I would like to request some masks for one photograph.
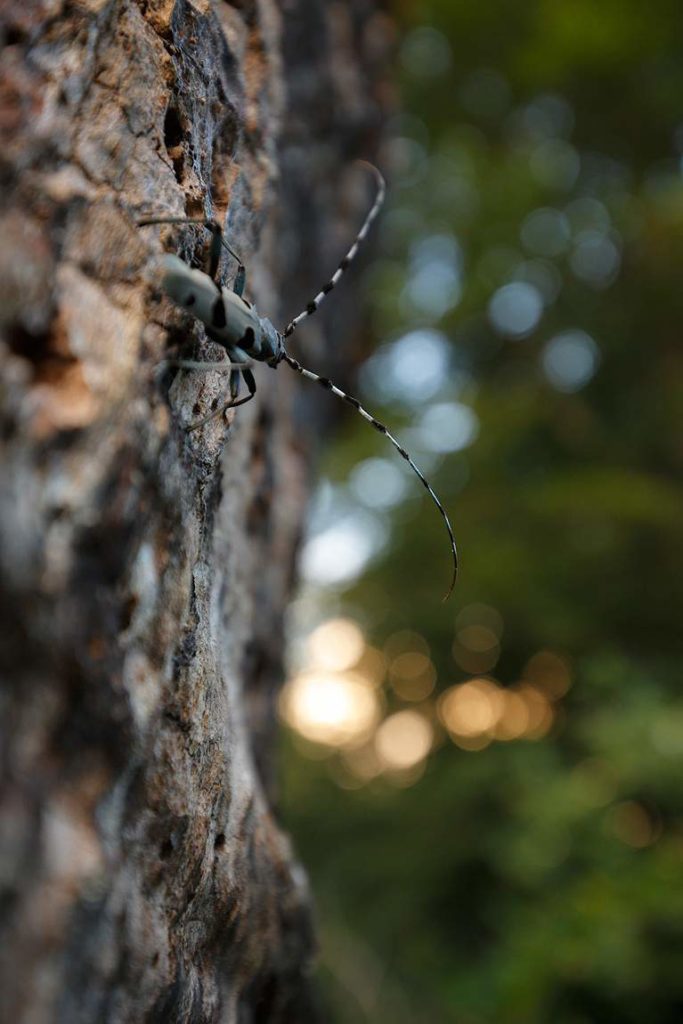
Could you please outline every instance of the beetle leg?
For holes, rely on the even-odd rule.
[[[253,374],[249,368],[251,362],[246,355],[239,349],[230,349],[229,352],[234,368],[231,373],[230,384],[230,399],[223,405],[200,420],[189,425],[186,429],[192,431],[201,427],[215,418],[219,418],[228,410],[244,404],[252,399],[256,392],[256,384]],[[243,377],[250,393],[241,399],[236,397],[239,389],[239,376],[240,372]],[[239,361],[239,356],[243,356],[243,361]]]

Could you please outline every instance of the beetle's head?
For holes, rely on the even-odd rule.
[[[284,346],[282,336],[276,329],[269,319],[260,317],[262,356],[270,367],[276,367],[282,359],[284,355]]]

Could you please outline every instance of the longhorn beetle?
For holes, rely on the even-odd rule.
[[[384,201],[385,183],[381,173],[373,166],[360,161],[374,173],[378,185],[375,201],[353,243],[331,278],[305,309],[292,320],[281,334],[268,318],[260,317],[254,308],[243,296],[246,280],[246,267],[224,238],[221,226],[212,219],[153,217],[138,221],[139,226],[166,224],[201,224],[211,232],[206,272],[194,269],[176,255],[166,254],[161,261],[163,291],[179,306],[189,311],[205,325],[207,337],[225,348],[228,358],[218,363],[181,359],[171,361],[176,367],[205,372],[213,370],[230,371],[230,398],[224,405],[187,428],[193,430],[254,397],[257,388],[251,370],[252,360],[265,362],[274,369],[283,361],[301,375],[317,383],[354,407],[366,421],[389,440],[423,483],[443,518],[448,532],[453,562],[452,579],[444,601],[452,594],[458,571],[458,559],[454,535],[448,515],[436,494],[410,456],[384,425],[363,408],[358,401],[338,388],[328,379],[305,368],[286,351],[284,343],[303,320],[315,313],[328,293],[332,291],[355,257]],[[220,282],[218,272],[222,247],[237,261],[238,267],[232,290]],[[240,374],[247,386],[248,395],[239,399]]]

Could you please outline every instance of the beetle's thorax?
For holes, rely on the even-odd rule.
[[[270,366],[276,367],[284,356],[284,346],[282,336],[268,318],[260,318],[259,323],[261,331],[261,350],[263,354],[258,357],[267,361]]]
[[[165,255],[161,262],[162,275],[161,284],[167,295],[178,305],[203,322],[211,339],[229,348],[238,348],[257,361],[267,361],[275,366],[281,360],[283,349],[281,336],[267,318],[260,318],[252,305],[233,291],[224,286],[219,289],[208,275],[197,269],[191,268],[178,257],[173,255]]]

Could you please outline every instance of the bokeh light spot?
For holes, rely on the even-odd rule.
[[[387,657],[392,659],[405,652],[409,652],[418,651],[429,656],[430,650],[429,645],[422,635],[410,630],[399,630],[388,637],[384,645],[384,651]]]
[[[581,196],[567,204],[564,211],[569,221],[572,230],[577,237],[583,232],[593,230],[606,233],[610,226],[611,222],[610,214],[604,204],[595,197]]]
[[[436,403],[426,410],[420,419],[418,428],[420,443],[428,450],[441,453],[459,451],[469,446],[476,438],[478,431],[478,418],[472,409],[460,402]]]
[[[573,146],[563,140],[557,139],[552,139],[539,143],[533,150],[531,154],[529,164],[531,172],[540,184],[551,189],[569,191],[575,183],[580,171],[580,158]]]
[[[366,644],[361,657],[354,667],[354,673],[360,676],[370,685],[374,687],[380,687],[384,681],[387,671],[387,660],[383,653],[374,646]]]
[[[500,334],[513,339],[522,338],[530,334],[539,323],[543,310],[542,296],[536,287],[526,282],[512,282],[501,287],[493,295],[488,306],[488,315],[493,326]]]
[[[457,736],[472,737],[488,732],[496,726],[502,710],[501,691],[489,679],[471,679],[468,682],[452,687],[443,694],[439,704],[439,713],[444,724],[449,732]]]
[[[523,697],[515,691],[507,690],[502,692],[502,709],[495,726],[494,734],[496,739],[508,741],[521,738],[530,727],[530,715],[528,706]]]
[[[500,646],[497,642],[495,646],[483,651],[475,651],[459,643],[457,637],[452,644],[452,655],[457,665],[466,672],[479,674],[488,672],[496,666],[500,656]]]
[[[659,837],[661,830],[659,822],[654,820],[645,808],[639,803],[635,801],[624,801],[612,809],[608,819],[612,831],[621,842],[636,849],[641,849],[652,845]]]
[[[452,54],[449,40],[444,34],[431,26],[424,25],[416,28],[407,34],[400,49],[400,59],[403,66],[410,75],[417,79],[430,79],[442,75],[450,69],[452,61]]]
[[[432,661],[426,654],[416,651],[399,654],[390,664],[389,673],[393,687],[397,695],[405,700],[412,701],[423,700],[431,694],[436,682],[436,670]]]
[[[280,711],[286,722],[308,740],[330,746],[341,747],[363,742],[373,730],[380,713],[380,703],[375,690],[367,685],[362,678],[351,674],[339,675],[321,672],[307,672],[299,675],[285,685],[280,698]]]
[[[604,289],[613,283],[618,275],[621,261],[620,251],[614,239],[601,232],[595,231],[586,231],[581,234],[577,240],[569,261],[572,270],[576,277],[596,289]]]
[[[313,667],[340,672],[353,667],[360,659],[365,647],[364,635],[358,624],[347,618],[329,619],[317,627],[309,637],[307,645],[309,662]]]
[[[557,700],[566,694],[572,683],[571,667],[566,658],[550,650],[541,650],[529,659],[523,670],[523,678],[548,696],[551,700]]]
[[[456,630],[460,631],[472,626],[481,626],[492,632],[498,640],[502,636],[504,623],[501,615],[496,608],[482,602],[474,602],[463,607],[458,613],[455,620]]]
[[[409,279],[401,295],[401,300],[418,313],[436,320],[452,309],[456,307],[460,300],[462,292],[461,278],[457,269],[442,259],[434,259],[411,272]]]
[[[349,478],[349,484],[352,491],[364,504],[372,508],[383,509],[392,507],[399,503],[405,496],[407,489],[406,478],[397,465],[387,459],[378,457],[363,460],[352,471]]]
[[[347,768],[362,782],[367,782],[378,776],[383,771],[383,765],[376,751],[374,742],[369,742],[357,747],[343,751],[342,759]]]
[[[564,96],[554,93],[544,93],[536,97],[523,108],[522,121],[526,134],[535,139],[566,137],[570,135],[574,124],[574,113],[571,106]]]
[[[542,297],[544,304],[548,306],[555,302],[561,291],[563,282],[562,276],[556,265],[547,260],[539,259],[532,259],[519,264],[514,269],[513,276],[514,280],[529,283],[538,290]]]
[[[448,377],[449,351],[448,341],[442,333],[432,329],[420,329],[412,331],[395,341],[385,345],[365,363],[361,371],[361,380],[365,389],[374,393],[383,401],[399,400],[411,405],[419,405],[431,398],[440,390]]]
[[[550,208],[540,208],[531,212],[525,219],[522,225],[520,233],[521,240],[526,249],[538,256],[553,257],[560,255],[567,250],[570,240],[570,227],[568,219],[561,211]]]
[[[411,768],[426,758],[432,746],[434,735],[433,726],[421,713],[411,710],[404,710],[389,716],[379,727],[375,739],[376,752],[386,770],[399,770]]]
[[[498,636],[494,630],[484,625],[473,623],[460,628],[457,633],[457,638],[462,645],[474,652],[482,652],[487,651],[498,645]]]
[[[531,686],[521,685],[516,691],[525,703],[528,715],[528,721],[523,734],[526,739],[537,740],[547,735],[552,726],[554,718],[553,710],[547,698],[542,692]]]
[[[600,359],[600,352],[594,340],[582,330],[570,330],[561,333],[552,338],[545,346],[542,353],[542,363],[545,374],[549,381],[557,390],[567,393],[572,393],[579,390],[589,382],[596,372]]]
[[[387,538],[387,526],[379,519],[363,509],[345,516],[308,540],[301,554],[300,569],[302,576],[308,581],[323,586],[336,585],[349,582],[361,574],[369,562],[382,548]]]

